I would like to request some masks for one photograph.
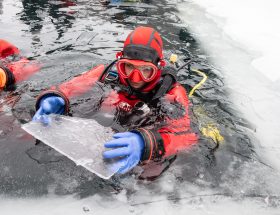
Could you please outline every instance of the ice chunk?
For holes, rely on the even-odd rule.
[[[104,149],[103,143],[111,139],[114,133],[111,128],[104,127],[94,120],[57,115],[49,115],[50,122],[47,126],[40,122],[32,122],[22,125],[23,129],[35,137],[64,155],[73,160],[76,164],[84,167],[95,174],[104,179],[108,179],[118,171],[112,163],[106,162],[103,159],[102,154],[105,149]]]

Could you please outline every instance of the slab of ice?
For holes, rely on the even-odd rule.
[[[112,128],[104,127],[93,120],[57,115],[49,115],[50,122],[47,126],[40,122],[32,122],[22,125],[23,129],[35,137],[64,155],[73,160],[76,164],[84,167],[95,174],[104,179],[108,179],[119,170],[113,167],[113,163],[105,162],[103,159],[102,154],[104,150],[103,143],[113,138],[112,137],[113,133]]]

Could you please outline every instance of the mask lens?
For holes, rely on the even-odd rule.
[[[130,75],[135,68],[133,64],[128,63],[124,63],[124,72],[128,77]]]
[[[152,77],[154,73],[154,68],[150,66],[140,66],[139,69],[145,79],[148,79]]]

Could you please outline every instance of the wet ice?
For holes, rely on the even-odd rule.
[[[46,144],[52,147],[75,162],[76,164],[84,167],[90,171],[105,179],[109,179],[118,169],[110,168],[110,164],[104,162],[102,155],[104,149],[103,144],[111,139],[114,132],[110,128],[101,126],[95,120],[91,120],[57,115],[49,115],[50,123],[46,125],[40,122],[35,122],[33,121],[23,125],[22,128]]]

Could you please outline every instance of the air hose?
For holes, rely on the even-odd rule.
[[[197,73],[198,74],[203,77],[201,81],[193,87],[189,94],[189,97],[191,97],[195,91],[196,90],[203,85],[206,81],[208,77],[207,76],[205,73],[197,69],[192,69],[192,71]],[[170,62],[175,65],[178,66],[177,61],[177,56],[176,54],[172,54],[170,58]],[[192,59],[189,59],[189,60],[178,68],[177,71],[178,72],[185,67],[189,65],[192,61]]]

